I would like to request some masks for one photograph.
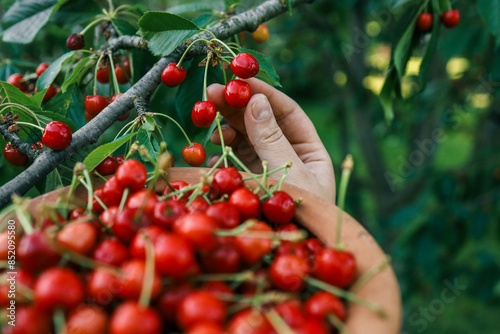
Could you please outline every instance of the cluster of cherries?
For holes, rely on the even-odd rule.
[[[174,331],[195,334],[262,334],[279,332],[273,319],[278,319],[296,333],[334,333],[336,328],[327,320],[333,316],[342,322],[346,319],[346,306],[336,295],[312,286],[309,277],[342,290],[351,284],[356,272],[356,260],[350,252],[326,247],[316,238],[293,238],[302,232],[292,221],[296,208],[294,200],[285,192],[277,190],[263,200],[246,187],[241,175],[233,166],[215,171],[211,184],[189,185],[182,181],[171,181],[160,195],[145,187],[148,175],[145,166],[135,160],[124,160],[103,187],[96,190],[91,212],[82,207],[74,209],[67,218],[58,213],[36,218],[33,229],[17,235],[17,294],[16,327],[4,326],[5,334],[30,333],[44,334],[52,331],[52,316],[62,316],[66,334],[137,334],[156,334]],[[7,260],[7,231],[0,233],[0,260]],[[8,286],[0,285],[0,304],[6,307]]]
[[[232,72],[237,78],[230,81],[226,84],[224,92],[225,100],[231,107],[238,108],[244,108],[248,103],[252,94],[250,85],[246,82],[239,79],[246,79],[257,76],[259,69],[259,64],[255,57],[247,53],[240,53],[230,62],[230,67]],[[213,123],[217,112],[215,104],[211,101],[199,101],[193,107],[191,117],[194,124],[198,127],[207,128]],[[181,84],[185,79],[187,74],[185,68],[175,63],[170,63],[163,71],[161,77],[163,83],[169,87],[175,87]]]
[[[24,77],[21,73],[14,73],[7,78],[6,82],[14,86],[23,92],[27,95],[37,92],[34,83],[30,84],[29,79]],[[56,88],[51,84],[47,89],[47,90],[42,100],[43,104],[49,101],[60,91],[60,87]],[[51,64],[45,63],[41,63],[36,70],[36,79],[38,79],[46,70]]]
[[[450,9],[443,12],[439,17],[441,24],[448,28],[452,28],[456,27],[459,23],[460,19],[460,14],[458,10],[454,9]],[[420,14],[417,20],[417,26],[420,31],[427,32],[432,29],[434,18],[434,14],[425,12]]]

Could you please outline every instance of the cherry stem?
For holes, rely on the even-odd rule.
[[[257,278],[257,285],[256,290],[255,297],[252,301],[252,307],[260,311],[261,310],[261,306],[263,302],[263,292],[265,280],[261,277]],[[282,333],[280,332],[278,331],[278,333]]]
[[[216,117],[216,121],[219,134],[220,135],[221,145],[223,152],[225,151],[225,145],[222,131],[221,126],[220,117],[220,112],[217,112]],[[223,159],[224,159],[224,165],[227,169],[228,166],[227,155],[225,155]]]
[[[274,329],[275,329],[277,333],[284,334],[293,334],[295,333],[280,316],[274,309],[270,309],[270,310],[264,313],[265,316],[271,324]]]
[[[133,130],[133,125],[135,125],[136,119],[134,119],[128,123],[118,132],[113,141],[116,141],[120,136],[124,136]],[[123,131],[127,128],[127,129],[124,133]]]
[[[129,187],[125,188],[125,189],[121,199],[119,207],[119,211],[120,213],[123,209],[126,203],[130,190],[130,188]]]
[[[31,223],[25,212],[27,212],[27,208],[23,208],[24,202],[25,204],[24,200],[19,197],[15,196],[13,200],[14,204],[14,208],[17,218],[18,218],[22,228],[28,235],[32,233],[33,232],[33,228]]]
[[[311,277],[306,276],[303,280],[310,285],[333,294],[339,297],[358,304],[374,312],[383,318],[387,317],[387,312],[378,305],[364,299],[351,292],[347,291],[341,289]]]
[[[207,57],[206,59],[206,63],[205,67],[203,85],[203,94],[202,101],[206,101],[208,100],[207,95],[207,88],[208,70],[212,57],[212,56],[211,52]]]
[[[227,82],[227,77],[226,70],[222,62],[221,64],[220,64],[223,75],[224,85],[226,85],[228,81]]]
[[[113,57],[111,52],[108,52],[108,56],[110,63],[110,72],[112,73],[113,81],[113,87],[115,91],[115,94],[119,94],[120,92],[120,90],[118,82],[114,68],[115,68],[114,65]],[[124,73],[126,72],[124,71],[123,71]]]
[[[253,227],[256,224],[257,220],[253,219],[251,219],[246,221],[242,224],[232,229],[218,229],[215,231],[215,235],[224,237],[225,236],[236,236],[240,234],[249,228]]]
[[[83,174],[87,183],[88,198],[87,209],[86,211],[90,213],[92,212],[93,196],[93,187],[90,176],[88,170],[89,169],[84,169],[83,172]]]
[[[339,333],[351,334],[351,333],[342,321],[332,313],[328,315],[328,320],[337,328]]]
[[[249,270],[250,271],[239,272],[241,273],[229,274],[208,274],[196,276],[191,279],[194,281],[247,281],[251,280],[255,277],[253,272]]]
[[[213,174],[218,167],[222,162],[225,159],[227,159],[228,153],[226,149],[219,158],[217,162],[212,167],[207,174],[209,176]]]
[[[286,168],[287,168],[287,164],[284,165],[273,170],[267,172],[268,176],[273,174],[277,172]],[[252,179],[252,177],[247,177],[243,178],[243,181],[247,181]],[[263,174],[256,174],[257,177],[262,177],[265,175]]]
[[[386,256],[383,261],[374,267],[372,268],[356,281],[352,286],[350,290],[351,292],[356,293],[367,283],[375,276],[379,273],[384,270],[388,267],[391,260],[390,256]]]
[[[65,331],[65,319],[64,312],[61,308],[57,308],[54,313],[53,318],[55,333],[64,333]]]
[[[179,61],[177,65],[178,70],[179,69],[184,59],[188,53],[188,51],[192,48],[195,43],[202,41],[208,44],[211,43],[208,40],[204,39],[198,39],[194,41],[187,47]]]
[[[16,107],[26,112],[27,112],[27,114],[37,122],[37,124],[41,126],[41,124],[37,117],[35,113],[28,108],[22,105],[16,103],[8,102],[9,103],[4,103],[0,105],[0,106],[5,107],[0,110],[0,114],[2,114],[4,110],[6,110],[8,107],[13,108],[11,107]]]
[[[245,164],[242,163],[240,159],[236,156],[231,147],[226,147],[225,150],[229,152],[228,153],[229,157],[235,162],[247,173],[248,173],[251,178],[263,189],[266,194],[267,195],[271,197],[273,195],[252,172],[247,168]]]
[[[278,190],[281,190],[282,183],[283,183],[292,165],[292,163],[293,162],[289,161],[285,164],[285,169],[284,173],[276,186],[277,191]]]
[[[154,116],[161,116],[166,118],[173,122],[181,131],[185,137],[189,145],[190,146],[194,145],[193,144],[186,133],[182,127],[176,120],[169,116],[165,114],[157,113],[153,113]]]
[[[268,162],[267,160],[263,160],[262,163],[263,171],[262,182],[267,190],[268,186]]]
[[[43,132],[44,130],[45,129],[40,126],[30,123],[25,122],[21,122],[17,121],[16,124],[21,125],[26,125],[26,126],[35,128],[41,130]]]
[[[222,41],[216,38],[215,38],[210,41],[210,42],[215,41],[223,45],[233,56],[234,57],[236,57],[237,56],[235,52],[226,44]]]
[[[97,75],[99,67],[99,65],[101,61],[104,56],[104,54],[101,54],[98,59],[96,65],[96,67],[94,73],[94,82],[93,91],[93,95],[97,95]],[[111,68],[110,69],[111,71]]]
[[[107,181],[107,179],[102,175],[95,170],[94,169],[94,174],[98,177],[102,179],[103,181]]]
[[[143,283],[139,300],[139,305],[144,308],[147,308],[149,305],[152,293],[154,281],[155,269],[155,259],[153,243],[147,234],[143,234],[146,257],[145,270],[144,274]]]
[[[338,209],[337,225],[336,234],[336,247],[337,249],[341,248],[341,243],[342,221],[342,217],[344,209],[345,199],[348,184],[349,180],[353,167],[353,159],[351,154],[347,155],[347,156],[342,164],[342,172],[340,184],[339,188]]]
[[[99,23],[107,20],[107,18],[106,17],[102,17],[100,18],[95,20],[88,24],[80,33],[82,35],[83,35],[90,29]]]

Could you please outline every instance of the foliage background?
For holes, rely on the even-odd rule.
[[[395,121],[388,127],[377,97],[388,69],[392,43],[405,10],[401,3],[413,4],[417,1],[332,0],[321,1],[269,22],[271,37],[265,44],[256,45],[247,32],[246,45],[261,51],[273,61],[281,78],[282,90],[297,100],[312,119],[334,162],[338,176],[342,159],[348,153],[354,153],[355,167],[347,198],[348,211],[366,226],[393,260],[393,264],[400,282],[405,309],[403,331],[407,333],[497,333],[500,314],[500,102],[500,54],[495,37],[487,28],[478,10],[484,1],[460,0],[451,3],[461,11],[461,22],[455,30],[442,29],[436,54],[431,65],[427,88],[419,94],[418,70],[426,37],[422,37],[409,62],[402,84],[403,99],[395,102]],[[83,26],[67,25],[50,22],[29,45],[0,44],[0,81],[14,71],[33,72],[40,61],[50,62],[65,52],[65,39],[69,33],[81,30]],[[162,86],[152,102],[152,107],[177,117],[174,93]],[[180,150],[182,139],[177,131],[166,124],[167,137],[177,165],[181,165]],[[450,303],[442,300],[442,293],[455,279],[466,288]],[[139,2],[150,10],[162,10],[185,1],[148,0]],[[21,171],[0,160],[0,185]],[[13,0],[0,0],[0,16],[12,4]],[[492,0],[493,7],[500,23],[500,1]],[[87,1],[89,15],[95,14],[96,3]],[[215,1],[205,1],[220,9],[224,6]],[[39,190],[33,189],[29,195],[36,196]],[[252,1],[243,1],[245,7],[252,5]],[[87,16],[83,11],[79,17],[83,21]]]

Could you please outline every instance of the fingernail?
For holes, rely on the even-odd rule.
[[[257,121],[264,121],[268,119],[269,119],[272,114],[271,107],[267,99],[264,95],[259,94],[255,96],[251,105],[251,109],[253,118]]]

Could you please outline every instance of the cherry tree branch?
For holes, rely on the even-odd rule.
[[[21,196],[39,182],[61,163],[85,146],[96,143],[100,136],[121,116],[134,106],[134,100],[138,97],[150,96],[161,82],[160,76],[162,71],[169,63],[178,61],[188,45],[184,43],[176,48],[170,55],[161,59],[135,84],[119,99],[107,107],[93,119],[73,134],[73,140],[67,149],[60,151],[53,151],[46,148],[26,170],[0,188],[0,209],[8,204],[13,194]],[[241,13],[221,22],[208,30],[220,39],[225,39],[242,31],[254,31],[261,24],[287,11],[287,7],[282,0],[269,0],[254,8]],[[122,47],[135,46],[144,46],[144,42],[135,36],[129,38],[121,37],[115,39],[115,43],[119,43]],[[191,48],[187,56],[189,58],[206,53],[205,46],[200,44]],[[201,32],[191,38],[192,40],[200,38],[210,39],[214,36],[207,32]],[[293,7],[314,2],[314,0],[294,0]],[[110,40],[109,49],[114,50],[113,40]]]
[[[6,122],[7,123],[0,123],[0,133],[4,136],[6,140],[12,143],[18,150],[22,154],[26,156],[31,160],[35,160],[37,156],[38,151],[34,150],[29,144],[25,142],[14,132],[9,131],[10,124]]]

